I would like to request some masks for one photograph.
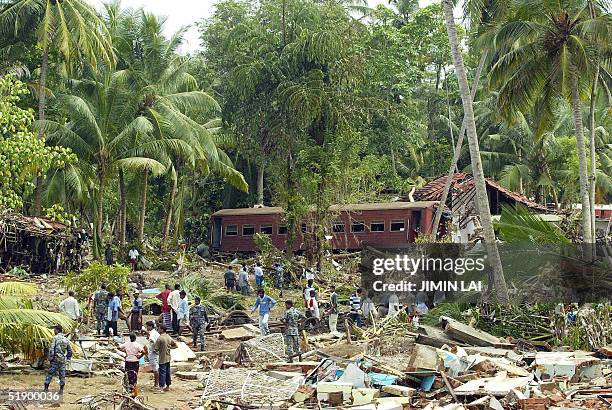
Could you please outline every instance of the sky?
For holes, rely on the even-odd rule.
[[[213,4],[218,0],[122,0],[121,2],[124,7],[128,7],[137,8],[142,7],[154,14],[167,17],[166,27],[167,35],[174,33],[183,26],[192,25],[185,37],[185,42],[181,50],[186,53],[197,50],[199,45],[198,31],[194,24],[203,18],[210,16],[213,11]],[[369,6],[373,7],[380,3],[388,4],[388,0],[369,0]],[[88,0],[100,10],[103,0]],[[421,6],[432,3],[434,0],[420,0]]]

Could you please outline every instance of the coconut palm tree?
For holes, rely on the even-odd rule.
[[[499,303],[507,304],[509,299],[499,252],[496,243],[496,239],[491,217],[479,147],[473,108],[473,102],[457,34],[453,12],[454,5],[452,0],[442,0],[445,21],[447,29],[452,56],[458,80],[461,97],[463,105],[465,121],[476,193],[475,199],[482,226],[485,243],[492,271],[489,275],[489,289],[492,300]]]
[[[612,33],[611,16],[599,10],[592,15],[588,10],[589,1],[575,0],[548,2],[528,0],[515,3],[509,16],[497,30],[494,39],[496,44],[509,47],[492,68],[490,80],[492,85],[499,88],[498,106],[502,115],[512,123],[517,113],[535,109],[537,127],[536,135],[540,135],[554,124],[555,112],[564,101],[569,101],[572,108],[578,159],[580,201],[582,205],[582,225],[584,242],[593,242],[590,210],[589,177],[582,114],[582,100],[591,86],[597,66],[595,62],[603,45],[607,44]]]
[[[475,73],[471,90],[471,97],[473,101],[480,86],[481,78],[483,71],[488,71],[490,64],[485,67],[485,65],[494,51],[491,48],[491,43],[488,39],[491,28],[494,24],[502,19],[508,10],[509,2],[496,0],[489,1],[477,0],[466,0],[463,5],[464,7],[464,17],[469,24],[476,38],[473,45],[481,51],[479,62]],[[446,204],[450,190],[453,178],[462,150],[465,133],[467,124],[464,116],[457,140],[453,155],[443,190],[440,203]],[[436,211],[433,222],[432,229],[432,237],[436,237],[444,208],[442,205]]]
[[[170,140],[183,142],[182,149],[173,153],[173,158],[192,166],[205,173],[213,171],[225,178],[229,183],[244,191],[248,191],[248,186],[240,173],[235,170],[229,158],[218,148],[207,124],[220,112],[220,106],[211,96],[200,89],[195,79],[189,72],[189,59],[178,55],[177,50],[183,42],[184,29],[179,30],[169,40],[163,33],[163,20],[153,15],[140,10],[118,14],[107,5],[108,20],[113,27],[127,27],[122,30],[110,30],[115,33],[113,41],[121,47],[118,52],[120,63],[125,65],[127,76],[133,85],[132,90],[138,114],[147,118],[154,127],[154,131],[160,143]],[[146,210],[146,194],[149,174],[146,170],[142,175],[142,185],[137,233],[138,240],[143,241]],[[174,162],[168,157],[168,165],[175,175],[179,167],[170,165]],[[134,148],[135,153],[143,152],[148,147],[143,146]],[[170,202],[174,201],[175,189],[173,187]]]
[[[0,11],[0,33],[18,36],[25,30],[37,27],[36,32],[38,44],[42,51],[42,56],[40,74],[38,86],[38,117],[41,122],[45,120],[47,89],[47,79],[50,56],[56,54],[68,68],[74,64],[81,65],[84,60],[95,67],[99,60],[111,66],[114,60],[108,33],[97,13],[86,0],[15,0]],[[38,215],[41,210],[42,178],[37,178],[33,212]],[[39,132],[39,138],[43,138],[43,128]]]
[[[29,358],[40,357],[43,353],[45,345],[49,343],[54,334],[51,326],[60,325],[69,332],[75,325],[74,321],[63,314],[34,309],[30,298],[38,292],[36,285],[22,282],[2,282],[0,286],[0,348],[6,351],[23,354]]]
[[[80,179],[85,179],[90,191],[90,197],[95,199],[91,204],[94,211],[95,241],[102,239],[104,193],[109,180],[115,176],[119,169],[130,169],[159,174],[165,171],[167,164],[165,150],[169,148],[180,149],[182,141],[168,140],[160,143],[153,138],[155,126],[148,118],[137,114],[129,86],[126,82],[126,71],[112,71],[102,66],[98,71],[91,73],[91,79],[72,80],[71,94],[57,95],[58,104],[68,113],[69,119],[65,124],[48,120],[39,123],[39,128],[47,133],[47,139],[58,145],[70,148],[79,157]]]

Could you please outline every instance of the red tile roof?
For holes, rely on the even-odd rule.
[[[447,179],[447,175],[443,175],[425,185],[421,188],[415,191],[413,198],[420,201],[440,201],[443,193],[445,183]],[[531,209],[543,212],[553,212],[544,206],[528,199],[527,197],[503,187],[496,182],[490,179],[485,179],[486,183],[488,187],[497,191],[506,198],[522,204]],[[472,175],[467,173],[454,173],[451,188],[452,196],[457,200],[462,202],[460,198],[473,195],[474,183]]]

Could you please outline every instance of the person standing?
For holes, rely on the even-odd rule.
[[[310,296],[306,305],[308,309],[309,313],[309,317],[314,317],[312,318],[320,319],[320,311],[318,306],[318,302],[316,298],[316,294],[315,290],[311,290],[310,292]]]
[[[195,303],[190,309],[189,316],[193,334],[193,348],[196,349],[199,341],[200,347],[200,351],[205,351],[206,343],[205,333],[208,325],[209,321],[205,307],[201,304],[201,300],[199,296],[195,296]]]
[[[59,385],[60,387],[59,394],[62,395],[64,391],[65,381],[65,370],[66,362],[71,359],[73,354],[70,342],[64,335],[62,326],[57,325],[53,327],[55,335],[52,338],[48,356],[50,364],[50,366],[44,382],[44,391],[47,392],[53,377],[57,375],[59,379]]]
[[[132,302],[132,307],[129,316],[129,330],[132,332],[140,332],[142,329],[142,319],[143,301],[139,296],[139,292],[134,292],[134,298]]]
[[[165,289],[156,296],[156,298],[161,300],[162,304],[162,311],[161,315],[162,319],[162,322],[167,329],[170,329],[172,325],[172,320],[171,307],[168,301],[170,293],[171,295],[170,285],[165,283]]]
[[[246,265],[244,265],[239,272],[238,279],[238,285],[240,289],[241,294],[246,296],[250,294],[249,290],[248,271]]]
[[[119,345],[119,350],[120,350],[126,353],[125,364],[125,370],[127,374],[129,385],[132,392],[137,383],[139,368],[139,363],[140,359],[144,354],[144,347],[136,342],[136,333],[132,332],[129,335],[129,342],[126,342]]]
[[[276,301],[268,295],[265,295],[265,291],[262,289],[258,289],[258,296],[252,310],[253,313],[259,308],[259,327],[261,336],[265,336],[269,334],[268,322],[269,318],[269,314],[272,308],[276,305]]]
[[[350,297],[350,317],[356,325],[360,327],[362,323],[361,318],[361,299],[362,289],[358,288]]]
[[[108,304],[106,321],[105,336],[109,337],[111,328],[113,331],[113,336],[117,336],[118,331],[117,327],[117,323],[119,318],[120,304],[120,298],[112,292],[108,292]]]
[[[175,283],[174,290],[168,295],[168,302],[171,308],[172,318],[172,329],[173,333],[177,334],[179,330],[178,315],[178,309],[180,301],[180,285]]]
[[[260,262],[257,262],[254,268],[254,272],[255,276],[256,286],[258,289],[263,287],[264,285],[264,274],[263,269]]]
[[[228,269],[225,273],[224,276],[225,286],[228,291],[232,291],[234,289],[236,280],[236,276],[232,265],[230,265]]]
[[[282,319],[286,326],[285,342],[286,346],[288,361],[293,363],[293,357],[301,355],[301,352],[299,340],[299,326],[300,320],[306,319],[305,318],[304,314],[294,307],[292,300],[286,300],[285,305],[286,310]]]
[[[155,328],[155,322],[151,320],[146,323],[147,341],[148,341],[147,350],[147,354],[149,362],[149,365],[154,376],[154,387],[158,387],[159,377],[159,355],[154,350],[154,345],[160,335],[158,331]]]
[[[74,291],[70,290],[68,293],[69,296],[60,303],[59,306],[61,312],[65,314],[73,320],[78,321],[81,317],[81,313],[78,301],[76,300]]]
[[[182,334],[185,327],[190,327],[189,318],[189,312],[188,301],[185,290],[181,290],[179,294],[179,303],[177,311],[178,331],[179,336]]]
[[[96,324],[97,335],[100,335],[106,327],[106,321],[108,305],[108,292],[106,289],[106,284],[102,283],[99,290],[96,291],[93,296],[93,311],[95,312]]]
[[[274,264],[275,270],[275,288],[279,289],[280,290],[280,294],[282,295],[284,280],[284,270],[282,264],[281,264],[277,262]]]
[[[132,271],[136,271],[137,269],[138,262],[139,256],[139,252],[134,245],[133,247],[129,250],[128,255],[129,261],[132,267]]]
[[[303,291],[303,297],[306,307],[310,298],[311,292],[311,291],[315,291],[315,298],[316,296],[316,291],[314,285],[314,280],[312,279],[308,279],[307,284],[304,288]]]
[[[106,246],[105,253],[105,261],[107,265],[112,265],[114,262],[112,247],[110,243],[109,242]]]
[[[330,307],[328,312],[329,314],[328,322],[330,331],[332,334],[337,333],[337,327],[339,311],[338,299],[338,295],[337,295],[335,286],[333,284],[330,288],[331,292],[330,297]]]
[[[160,335],[154,343],[153,351],[159,356],[159,388],[167,392],[170,388],[171,382],[171,371],[170,367],[171,355],[170,350],[178,347],[176,343],[167,333],[167,329],[163,324],[160,327]]]

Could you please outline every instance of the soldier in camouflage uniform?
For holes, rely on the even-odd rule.
[[[53,376],[58,375],[60,388],[59,393],[63,394],[65,382],[65,371],[66,361],[71,359],[73,354],[69,340],[64,336],[62,327],[57,324],[54,328],[55,335],[52,339],[51,345],[49,351],[49,357],[50,365],[44,384],[44,391],[48,391],[49,386],[52,380]]]
[[[285,303],[286,311],[282,319],[286,326],[285,341],[289,363],[293,361],[293,357],[301,354],[299,339],[299,328],[300,320],[305,319],[305,315],[293,306],[293,301],[287,300]]]
[[[108,305],[108,293],[106,289],[106,284],[102,283],[99,290],[94,293],[93,300],[93,310],[95,314],[96,320],[96,325],[97,333],[99,336],[106,327],[106,320]]]
[[[200,297],[196,296],[195,299],[195,303],[190,309],[189,315],[191,328],[193,333],[193,348],[195,349],[199,341],[200,347],[200,351],[205,351],[206,342],[205,338],[205,334],[207,326],[209,322],[205,307],[201,303]]]

